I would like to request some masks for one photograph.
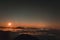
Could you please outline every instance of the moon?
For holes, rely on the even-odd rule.
[[[10,22],[9,21],[8,26],[11,26],[13,24]]]

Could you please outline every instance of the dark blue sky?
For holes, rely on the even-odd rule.
[[[41,0],[29,0],[31,1],[26,0],[24,1],[25,0],[21,1],[14,0],[16,1],[11,0],[13,1],[0,1],[0,5],[1,3],[0,8],[0,23],[3,22],[11,21],[20,22],[26,22],[30,23],[34,22],[38,22],[41,23],[39,22],[48,23],[54,23],[55,22],[60,23],[60,2],[59,1],[55,1]]]

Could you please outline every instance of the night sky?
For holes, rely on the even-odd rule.
[[[29,0],[31,1],[27,0],[23,0],[19,1],[16,0],[12,1],[14,0],[10,1],[6,0],[4,1],[0,1],[0,25],[5,24],[3,23],[9,22],[22,23],[32,24],[37,23],[43,23],[47,24],[45,23],[49,24],[53,24],[51,23],[56,24],[54,23],[59,24],[60,24],[60,2],[59,1],[55,1],[51,0],[53,1],[49,0],[51,1],[45,0]]]

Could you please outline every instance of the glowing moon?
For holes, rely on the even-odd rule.
[[[12,24],[13,23],[8,23],[8,26],[11,26]]]

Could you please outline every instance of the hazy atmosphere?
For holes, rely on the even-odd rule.
[[[60,40],[60,1],[56,0],[0,0],[0,40]]]
[[[39,0],[35,1],[37,0],[33,0],[27,1],[29,0],[25,1],[21,0],[23,1],[15,1],[17,0],[13,1],[14,0],[10,1],[0,1],[0,25],[4,26],[8,25],[6,24],[10,22],[13,24],[15,25],[13,26],[17,26],[22,24],[25,25],[31,25],[29,26],[33,25],[37,26],[36,25],[38,26],[39,25],[46,25],[44,26],[52,24],[59,25],[60,27],[59,23],[60,25],[60,20],[59,22],[60,18],[60,4],[59,6],[60,2],[58,1],[52,1],[44,0],[46,1],[42,0]]]

